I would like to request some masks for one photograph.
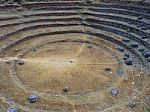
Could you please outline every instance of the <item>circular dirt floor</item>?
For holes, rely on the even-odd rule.
[[[16,73],[18,77],[21,81],[22,83],[27,85],[36,90],[48,93],[56,93],[54,94],[62,93],[62,89],[65,87],[69,87],[70,91],[69,94],[75,94],[83,92],[88,92],[98,90],[103,88],[108,84],[114,80],[114,71],[108,72],[104,71],[107,66],[112,68],[110,69],[114,70],[117,66],[117,61],[113,55],[109,52],[99,46],[95,46],[88,44],[84,43],[70,42],[66,42],[62,43],[58,43],[50,44],[42,46],[35,51],[29,52],[24,55],[23,60],[25,61],[25,65],[19,66],[18,64]]]

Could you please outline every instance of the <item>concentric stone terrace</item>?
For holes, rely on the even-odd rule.
[[[4,3],[0,5],[0,111],[5,112],[9,109],[9,112],[57,112],[136,112],[149,112],[150,110],[150,57],[150,6],[148,2],[116,2],[108,1],[110,2],[79,0],[52,0],[45,2],[28,2],[10,4]]]

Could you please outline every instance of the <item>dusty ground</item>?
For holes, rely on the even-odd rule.
[[[56,92],[54,93],[62,92],[62,88],[66,86],[70,88],[70,93],[78,93],[82,91],[91,91],[96,90],[101,88],[105,85],[113,80],[113,78],[112,74],[110,74],[106,73],[104,69],[108,66],[112,66],[116,61],[112,56],[111,54],[102,49],[101,48],[92,46],[92,48],[88,48],[89,45],[85,44],[75,43],[60,43],[56,44],[46,45],[40,48],[35,52],[31,52],[25,55],[25,59],[26,64],[22,66],[17,66],[17,74],[20,79],[26,84],[29,86],[31,85],[32,88],[36,88],[36,90],[38,90],[46,92]],[[104,64],[108,62],[108,65]],[[111,68],[114,69],[115,66]],[[74,62],[69,62],[72,61]]]
[[[127,107],[129,100],[135,97],[143,98],[143,94],[147,94],[148,89],[144,90],[141,97],[140,91],[144,89],[138,85],[143,84],[146,86],[146,80],[150,80],[143,77],[139,78],[136,73],[130,71],[135,68],[124,66],[128,75],[128,79],[126,81],[126,77],[120,77],[116,76],[119,65],[117,60],[113,54],[115,54],[115,46],[112,45],[102,40],[100,40],[95,37],[90,37],[86,35],[66,35],[56,36],[51,36],[51,40],[48,36],[43,39],[35,39],[31,40],[24,42],[19,46],[15,46],[10,49],[3,55],[1,59],[7,56],[10,57],[7,59],[14,60],[18,56],[22,55],[21,59],[26,63],[24,65],[20,65],[16,64],[16,68],[13,61],[9,64],[5,64],[5,62],[1,61],[1,76],[3,76],[0,80],[2,84],[1,87],[2,93],[10,99],[15,102],[14,105],[18,105],[22,110],[29,110],[35,108],[45,110],[51,110],[58,111],[63,109],[67,111],[81,111],[81,112],[101,110],[106,111],[114,110],[119,111],[121,108],[124,112],[129,111]],[[73,42],[51,43],[51,41],[56,41],[60,39],[64,39],[64,37],[68,37],[68,39],[73,39],[76,36],[80,39],[86,39],[92,42],[99,43],[99,46],[95,46],[90,44],[77,42]],[[30,104],[26,98],[31,94],[35,94],[40,96],[40,101],[35,104]],[[112,98],[110,92],[111,88],[118,88],[120,92],[118,98]],[[67,94],[63,94],[62,89],[67,86],[70,90]],[[107,73],[104,69],[107,67],[111,67],[111,71]],[[14,52],[15,48],[19,48],[19,52]],[[116,104],[112,107],[108,106],[113,104]],[[131,83],[134,81],[136,86]],[[9,105],[2,104],[6,107]],[[142,89],[137,91],[137,88]],[[32,44],[33,40],[34,40],[34,45]],[[2,101],[7,103],[9,101]],[[105,109],[107,106],[110,108]],[[107,45],[107,48],[103,47]],[[101,107],[101,109],[98,108]]]

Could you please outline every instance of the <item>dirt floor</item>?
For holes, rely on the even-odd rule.
[[[26,54],[24,60],[26,64],[22,66],[17,66],[17,74],[18,76],[22,81],[23,82],[29,86],[31,85],[31,87],[44,92],[53,92],[58,93],[62,92],[62,88],[66,86],[70,88],[70,93],[78,93],[82,91],[86,92],[87,91],[93,91],[101,88],[113,79],[113,78],[112,74],[105,73],[105,68],[108,66],[104,63],[107,63],[111,67],[116,61],[112,56],[111,54],[102,49],[101,48],[92,46],[92,48],[88,48],[89,45],[77,43],[55,43],[57,44],[46,45],[40,48],[35,52],[31,52]],[[115,70],[115,66],[111,68]],[[38,82],[38,87],[37,85]],[[45,86],[48,85],[50,86]]]
[[[90,37],[86,35],[80,35],[66,34],[68,35],[52,36],[50,40],[48,36],[43,39],[35,39],[24,42],[20,45],[15,46],[10,49],[2,56],[1,60],[8,55],[7,60],[10,60],[9,65],[5,62],[1,61],[1,76],[3,76],[0,80],[2,85],[1,86],[2,94],[8,97],[8,102],[5,98],[4,102],[7,104],[10,99],[13,99],[14,104],[22,110],[30,110],[34,108],[45,110],[56,111],[62,110],[67,111],[81,111],[81,112],[102,110],[106,111],[113,110],[119,111],[121,109],[125,111],[129,111],[129,108],[127,108],[128,102],[131,98],[138,97],[138,94],[142,98],[144,93],[147,94],[149,90],[145,89],[141,96],[139,93],[143,91],[143,87],[139,85],[146,85],[146,80],[144,76],[138,77],[137,71],[132,73],[131,70],[135,70],[135,68],[130,67],[122,65],[128,75],[121,76],[117,76],[117,72],[120,67],[119,63],[115,56],[120,54],[115,54],[115,46],[108,43],[95,37]],[[68,37],[68,39],[74,39],[74,36],[76,36],[80,39],[84,39],[89,40],[92,42],[99,43],[99,46],[95,46],[91,44],[70,41],[66,42],[60,42],[50,43],[60,39],[64,40],[64,37]],[[36,94],[41,98],[36,104],[31,104],[27,101],[27,97],[32,94]],[[119,91],[119,95],[115,98],[111,97],[111,92],[110,94],[112,88],[117,88]],[[23,65],[16,64],[15,60],[17,56],[21,56],[21,58],[25,64]],[[64,94],[63,89],[64,87],[68,87],[70,91],[66,94]],[[111,71],[105,71],[106,67],[111,67]],[[16,49],[20,49],[17,53],[13,51]],[[7,107],[9,106],[7,105],[1,104]],[[113,105],[112,107],[108,107],[111,105]],[[133,82],[135,83],[133,86]],[[108,106],[106,110],[105,109]]]

